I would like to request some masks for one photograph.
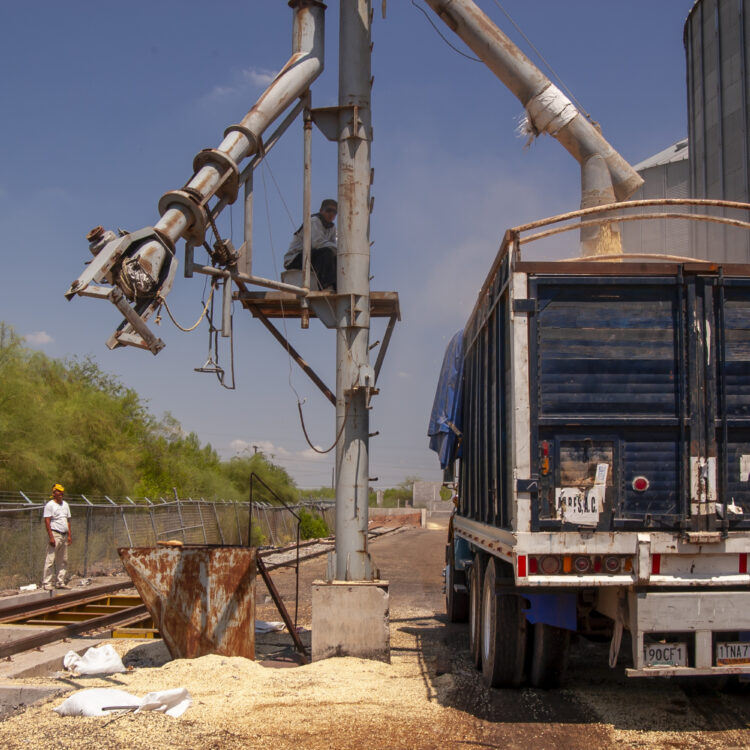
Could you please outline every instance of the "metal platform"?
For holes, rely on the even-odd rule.
[[[250,311],[254,317],[279,318],[302,318],[304,309],[302,299],[293,294],[285,292],[252,292],[248,291],[239,293],[238,297],[244,308]],[[370,291],[370,315],[374,318],[389,318],[394,317],[400,321],[400,309],[398,292],[384,292]],[[334,292],[310,292],[307,297],[313,308],[313,303],[320,301],[329,301],[333,306],[337,296]],[[314,317],[314,308],[309,313]]]

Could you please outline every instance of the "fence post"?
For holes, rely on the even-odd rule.
[[[184,543],[187,543],[186,535],[185,526],[183,519],[181,506],[180,501],[177,495],[176,488],[175,493],[177,510],[178,514],[179,522],[182,533]]]
[[[237,527],[237,532],[240,546],[243,546],[242,535],[239,516],[238,509],[238,503],[234,501],[233,505],[234,505],[235,516]]]
[[[84,551],[84,567],[83,574],[85,578],[88,574],[88,563],[89,549],[90,529],[92,520],[93,508],[91,507],[87,507]]]
[[[197,501],[198,512],[201,524],[202,532],[203,534],[204,544],[208,544],[205,523],[202,512],[201,507],[203,501],[201,499]]]
[[[29,509],[29,542],[28,546],[29,550],[29,580],[35,580],[36,576],[34,575],[33,546],[33,510]]]
[[[128,537],[129,547],[133,547],[132,539],[130,533],[126,519],[125,515],[125,511],[123,507],[120,507],[123,524]]]
[[[217,510],[216,503],[212,503],[212,506],[217,525],[218,530],[221,543],[223,545],[225,544],[225,540],[221,524]]]

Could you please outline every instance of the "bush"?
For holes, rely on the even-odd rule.
[[[300,536],[302,540],[325,538],[330,535],[330,531],[326,522],[323,518],[304,509],[300,509],[299,513],[300,519]]]

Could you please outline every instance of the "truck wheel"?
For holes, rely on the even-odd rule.
[[[450,544],[448,551],[448,560],[446,568],[445,583],[446,599],[446,610],[449,622],[467,622],[469,611],[469,599],[467,591],[465,590],[466,580],[466,576],[465,571],[456,570],[455,563],[453,544]],[[464,585],[464,591],[458,591],[454,590],[454,585]]]
[[[496,581],[503,577],[499,561],[492,559],[488,564],[484,577],[482,601],[481,655],[483,678],[488,687],[519,687],[523,681],[526,646],[526,632],[527,626],[520,595],[510,593],[495,593]]]
[[[476,667],[481,667],[481,628],[482,616],[481,612],[483,568],[481,556],[477,553],[474,558],[470,573],[469,600],[469,644],[473,662]]]
[[[564,680],[567,667],[570,643],[570,631],[568,630],[536,622],[533,626],[533,633],[531,647],[531,665],[529,677],[531,686],[541,688],[555,688],[560,686]]]

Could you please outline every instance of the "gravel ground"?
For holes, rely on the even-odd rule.
[[[98,718],[60,717],[50,709],[61,702],[59,698],[28,708],[0,724],[0,748],[134,748],[310,748],[472,748],[491,747],[571,750],[583,748],[750,748],[750,709],[747,692],[720,692],[713,681],[627,680],[622,666],[612,671],[606,665],[607,644],[578,640],[573,649],[569,681],[563,690],[487,690],[470,664],[466,626],[445,623],[441,578],[445,527],[436,523],[425,529],[408,528],[372,542],[371,551],[384,576],[391,582],[391,665],[342,657],[288,669],[268,668],[293,665],[293,650],[284,644],[284,633],[259,640],[259,658],[273,654],[273,662],[213,656],[171,662],[161,642],[112,641],[133,671],[107,678],[63,678],[70,687],[117,687],[139,695],[150,691],[185,686],[195,703],[178,719],[149,713]],[[298,623],[310,627],[310,583],[325,571],[325,556],[302,564]],[[273,578],[294,617],[295,571],[285,568],[273,571]],[[258,619],[280,620],[261,583],[258,588]],[[51,681],[25,680],[32,685]]]

